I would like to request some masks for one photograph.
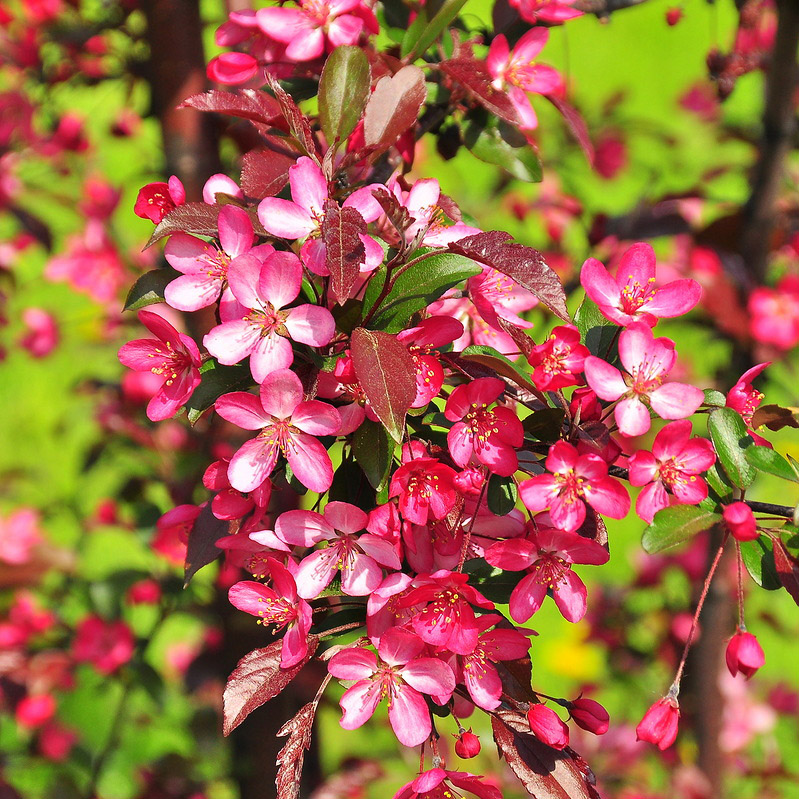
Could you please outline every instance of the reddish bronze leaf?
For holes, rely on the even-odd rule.
[[[505,92],[495,89],[492,84],[493,79],[488,70],[484,61],[471,58],[461,58],[442,62],[440,66],[443,71],[453,79],[463,86],[473,98],[489,112],[517,127],[522,123],[513,105]]]
[[[365,248],[360,236],[367,231],[366,223],[361,215],[355,208],[339,206],[335,200],[328,198],[325,203],[321,230],[326,252],[326,265],[330,271],[332,293],[340,304],[346,301],[354,284],[360,273],[360,268],[365,259]]]
[[[510,235],[502,231],[489,231],[467,237],[449,245],[450,251],[460,254],[491,267],[507,275],[533,294],[557,316],[567,322],[571,321],[566,304],[565,292],[559,278],[546,263],[541,253],[535,249],[513,242]]]
[[[497,315],[497,322],[503,331],[509,335],[517,346],[524,357],[528,358],[534,347],[535,343],[531,336],[527,334],[525,330],[517,325],[502,318]]]
[[[774,560],[778,577],[783,586],[793,599],[798,606],[799,604],[799,561],[788,552],[783,543],[779,538],[773,537],[773,548]]]
[[[194,235],[214,237],[218,236],[218,217],[222,204],[208,204],[200,202],[192,202],[178,206],[169,212],[156,227],[146,245],[145,249],[164,237],[177,232],[184,232]],[[268,235],[258,219],[255,208],[246,208],[256,234],[264,236]]]
[[[609,540],[607,528],[601,516],[592,507],[586,506],[586,517],[584,523],[575,531],[582,536],[591,539],[602,546],[609,551]]]
[[[223,693],[223,733],[226,737],[253,711],[283,691],[313,655],[318,645],[319,639],[315,636],[308,636],[308,652],[302,661],[289,669],[280,668],[282,641],[276,641],[261,649],[253,650],[242,658],[228,680]]]
[[[245,119],[254,123],[261,132],[265,132],[281,115],[280,107],[276,100],[263,91],[251,89],[245,89],[234,92],[229,92],[218,90],[213,90],[192,96],[183,101],[180,107],[191,107],[201,111],[213,112]]]
[[[288,183],[288,170],[295,163],[299,153],[290,146],[287,141],[276,136],[267,136],[265,148],[249,151],[243,156],[242,165],[241,182],[242,188],[247,196],[258,200],[276,195]]]
[[[203,567],[214,561],[222,551],[216,547],[216,541],[229,534],[231,522],[217,519],[212,513],[211,504],[207,503],[195,520],[193,525],[188,535],[187,549],[184,570],[184,587],[188,585],[194,575]]]
[[[282,114],[288,126],[290,132],[306,155],[316,157],[316,146],[309,121],[296,104],[292,97],[284,91],[276,79],[267,73],[267,81],[270,88],[274,93]]]
[[[385,214],[389,221],[401,235],[415,220],[414,217],[411,217],[406,208],[402,206],[395,196],[384,189],[379,188],[372,191],[376,200],[381,206]]]
[[[287,741],[278,754],[276,764],[279,767],[276,776],[277,799],[296,799],[299,795],[300,781],[305,752],[310,746],[313,724],[317,706],[317,702],[311,702],[302,707],[298,713],[281,727],[277,734],[279,736],[289,736]]]
[[[580,146],[583,150],[590,164],[593,165],[594,161],[594,147],[589,134],[585,121],[577,110],[567,102],[554,95],[545,95],[547,99],[551,102],[564,118],[569,128]]]
[[[374,411],[393,439],[401,444],[403,437],[405,416],[416,395],[416,384],[414,362],[406,346],[397,340],[395,335],[356,327],[351,338],[351,352],[356,375]]]
[[[367,103],[364,115],[364,135],[366,147],[379,151],[387,149],[406,131],[416,122],[419,111],[426,98],[425,74],[418,67],[407,65],[392,76],[384,76],[377,83]]]
[[[799,408],[791,407],[784,407],[774,404],[759,406],[752,415],[751,424],[752,429],[756,429],[764,425],[770,430],[777,431],[785,427],[799,428]]]

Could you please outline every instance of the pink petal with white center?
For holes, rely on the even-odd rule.
[[[317,229],[317,224],[307,210],[293,202],[278,198],[267,197],[259,203],[257,214],[260,221],[264,228],[273,235],[288,239],[300,239],[304,238]]]
[[[347,730],[353,730],[358,728],[371,718],[381,698],[381,687],[379,681],[363,680],[358,682],[346,691],[340,699],[339,704],[343,711],[343,715],[340,721],[340,726]]]
[[[355,552],[350,555],[350,561],[343,566],[341,572],[341,585],[343,593],[352,596],[368,596],[379,586],[383,578],[382,568],[370,557],[361,553]]]
[[[315,59],[321,56],[324,51],[324,34],[321,28],[315,28],[303,32],[293,39],[286,49],[285,55],[288,60],[301,62]]]
[[[333,470],[329,454],[322,444],[315,438],[304,433],[300,432],[293,435],[290,443],[287,447],[286,457],[296,477],[309,489],[318,493],[323,493],[329,489],[333,480]]]
[[[630,497],[623,484],[612,478],[606,478],[595,483],[589,482],[585,490],[585,498],[597,512],[614,519],[620,519],[625,517],[629,511],[631,503]]]
[[[510,597],[509,606],[511,617],[518,623],[523,623],[530,619],[540,608],[547,593],[547,587],[537,582],[534,575],[528,575],[521,580],[513,590]]]
[[[325,202],[328,198],[327,182],[321,169],[313,160],[308,157],[302,156],[289,170],[289,179],[293,201],[312,215],[316,215],[321,218],[323,214]]]
[[[377,669],[377,659],[374,653],[369,650],[361,648],[349,648],[337,652],[330,660],[328,664],[328,672],[338,679],[351,680],[368,679]]]
[[[485,559],[490,565],[503,570],[518,571],[523,570],[532,564],[537,558],[537,548],[533,542],[525,539],[516,539],[494,543],[485,553]]]
[[[331,540],[337,537],[334,529],[322,515],[314,511],[302,510],[291,510],[280,515],[275,524],[275,531],[282,540],[291,545],[311,547],[324,540]]]
[[[493,710],[501,704],[502,683],[496,668],[489,662],[473,661],[469,663],[470,668],[464,670],[464,682],[471,698],[478,707],[488,711]]]
[[[602,311],[603,306],[617,307],[620,303],[621,295],[619,286],[602,263],[594,258],[589,258],[583,264],[580,277],[581,283],[589,298],[595,302]]]
[[[277,597],[275,591],[258,582],[250,581],[241,581],[230,587],[228,595],[229,600],[234,607],[255,616],[263,616],[267,601],[275,601]]]
[[[325,520],[336,530],[346,533],[353,534],[365,529],[368,522],[368,517],[366,513],[356,506],[346,502],[332,501],[325,506],[324,515]]]
[[[298,595],[303,599],[312,600],[319,596],[332,580],[339,568],[340,549],[336,546],[315,551],[303,559],[300,563],[295,577]]]
[[[278,419],[287,419],[291,417],[295,409],[303,399],[303,388],[299,377],[289,369],[282,369],[268,375],[261,384],[260,391],[260,399],[265,411]]]
[[[260,339],[260,328],[251,322],[242,319],[237,321],[226,322],[213,328],[204,336],[203,343],[207,349],[221,364],[230,365],[238,363],[249,355]]]
[[[391,725],[398,740],[405,746],[418,746],[428,738],[432,730],[430,715],[426,702],[418,692],[409,687],[401,686],[395,695],[394,700],[390,703],[388,712]]]
[[[278,455],[278,449],[272,442],[257,437],[244,443],[232,458],[228,468],[228,477],[232,486],[238,490],[246,493],[258,487],[271,473],[274,468]]]
[[[223,251],[233,258],[248,252],[252,247],[255,238],[252,223],[249,216],[245,210],[229,203],[221,208],[218,219],[219,240]]]
[[[683,419],[695,413],[704,400],[703,390],[691,385],[676,383],[666,383],[649,394],[650,403],[654,411],[664,419]]]
[[[223,284],[221,279],[210,277],[205,272],[198,274],[185,274],[169,283],[166,287],[164,292],[165,300],[171,307],[181,311],[193,311],[213,305],[219,297]]]
[[[222,418],[246,430],[259,430],[271,424],[271,416],[265,413],[259,398],[246,392],[232,392],[219,397],[215,403],[215,410]]]
[[[261,261],[253,255],[247,254],[238,257],[231,263],[228,269],[227,276],[230,288],[237,301],[246,309],[258,308],[262,305],[259,295],[258,286],[262,265]]]
[[[260,334],[252,351],[250,362],[251,371],[255,381],[261,383],[271,373],[288,368],[293,362],[293,351],[289,341],[273,331],[265,335]]]
[[[549,31],[546,27],[535,27],[528,31],[522,36],[514,47],[513,56],[513,62],[516,64],[522,64],[532,62],[547,43],[549,36]]]
[[[319,306],[308,304],[304,304],[289,310],[284,323],[292,339],[300,343],[316,346],[324,346],[331,341],[335,333],[335,321],[329,310]]]
[[[618,399],[628,391],[628,387],[620,371],[605,361],[595,356],[590,356],[585,359],[584,370],[587,383],[596,394],[601,398],[608,401],[614,401]]]
[[[364,21],[355,16],[346,14],[338,17],[328,26],[327,34],[331,45],[335,47],[346,45],[352,45],[356,44],[364,27]]]
[[[636,501],[636,511],[641,518],[648,523],[651,524],[656,513],[660,510],[669,506],[670,502],[669,496],[661,482],[657,481],[649,484],[640,492]]]
[[[464,237],[477,234],[483,231],[479,229],[459,222],[453,225],[447,226],[434,225],[425,235],[423,242],[426,246],[439,247],[443,247],[458,241]],[[532,326],[532,323],[524,323],[528,326]]]
[[[275,252],[267,258],[260,271],[260,276],[258,282],[258,292],[262,298],[268,302],[276,309],[280,309],[294,301],[300,293],[302,276],[302,267],[297,256],[291,252]]]
[[[413,688],[422,693],[439,696],[450,694],[454,691],[456,682],[451,668],[444,661],[434,658],[416,658],[410,660],[400,671],[404,681]]]
[[[501,34],[493,37],[486,60],[486,66],[493,79],[500,77],[507,67],[510,53],[507,38]]]
[[[631,397],[620,401],[614,411],[614,416],[621,434],[628,437],[634,437],[642,435],[648,431],[651,425],[650,413],[644,404],[636,397]]]
[[[165,259],[175,269],[185,274],[192,274],[200,272],[205,272],[207,267],[206,256],[216,257],[218,254],[216,248],[211,244],[191,235],[183,233],[175,233],[168,240],[164,250]]]
[[[570,622],[575,623],[579,621],[584,617],[587,606],[587,592],[585,586],[578,576],[570,569],[563,576],[561,580],[553,589],[553,597],[556,604],[565,619]]]
[[[326,403],[316,400],[299,403],[294,412],[292,418],[292,424],[304,432],[313,435],[337,435],[340,425],[340,417],[337,410]]]
[[[359,545],[369,556],[380,564],[388,568],[395,569],[401,569],[401,562],[398,556],[394,545],[378,536],[367,533],[361,536],[358,541]]]
[[[440,185],[436,179],[422,179],[416,181],[410,190],[405,205],[409,212],[416,220],[414,227],[418,229],[422,224],[426,224],[438,203],[440,196]]]
[[[641,310],[658,317],[671,318],[685,314],[697,305],[702,295],[702,289],[699,283],[691,279],[683,279],[668,283],[661,288],[657,289],[652,299],[644,303]]]

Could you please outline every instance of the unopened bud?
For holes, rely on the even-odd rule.
[[[457,738],[455,745],[455,752],[457,756],[463,759],[469,759],[478,755],[481,750],[481,744],[478,736],[472,733],[471,728],[467,731],[461,730]]]
[[[666,10],[666,21],[669,26],[676,26],[683,16],[683,12],[682,8],[678,7],[672,7]]]
[[[725,522],[733,537],[737,540],[743,542],[755,540],[759,535],[755,518],[752,511],[746,503],[742,502],[735,502],[724,507],[723,516]]]
[[[739,628],[736,633],[729,641],[726,651],[726,665],[734,678],[739,672],[749,679],[765,664],[765,656],[762,648],[754,635]]]
[[[567,726],[554,711],[542,704],[531,704],[528,713],[528,718],[532,731],[542,742],[556,749],[562,749],[569,744],[569,731]]]
[[[675,696],[669,695],[661,699],[650,707],[636,728],[636,735],[638,740],[646,741],[657,745],[659,749],[664,750],[673,744],[677,735],[680,715],[679,704]]]
[[[583,729],[596,735],[603,735],[609,729],[609,715],[605,708],[599,703],[592,699],[580,697],[569,705],[571,716],[575,723]]]

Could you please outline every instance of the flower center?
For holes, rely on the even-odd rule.
[[[655,295],[654,282],[654,277],[648,279],[647,284],[642,284],[638,281],[634,279],[633,275],[628,275],[627,283],[621,290],[621,310],[625,313],[632,315],[636,313],[644,303],[648,302]]]

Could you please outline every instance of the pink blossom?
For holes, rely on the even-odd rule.
[[[457,497],[454,481],[456,474],[454,470],[437,459],[426,456],[424,448],[413,453],[406,444],[403,448],[403,464],[393,473],[389,487],[389,497],[399,496],[399,509],[405,519],[420,525],[427,525],[429,516],[436,520],[445,517],[455,505]],[[411,442],[418,444],[422,442]]]
[[[56,702],[54,697],[48,693],[29,694],[20,700],[14,711],[15,718],[20,727],[27,729],[33,729],[41,726],[54,717],[56,710]]]
[[[671,503],[667,490],[672,493],[676,503],[697,505],[708,496],[707,484],[699,475],[709,469],[717,459],[712,445],[707,439],[691,438],[692,426],[688,420],[670,422],[656,435],[651,452],[640,450],[629,459],[629,482],[635,486],[646,486],[640,493],[636,502],[636,510],[641,518],[650,523],[657,512]]]
[[[523,288],[511,278],[495,269],[484,267],[481,273],[468,279],[467,284],[469,296],[481,317],[495,330],[502,331],[500,319],[522,328],[529,328],[534,326],[517,314],[529,310],[538,304],[537,298],[529,291]]]
[[[273,589],[255,581],[241,581],[230,587],[228,595],[230,602],[238,609],[258,617],[260,623],[274,626],[275,632],[286,629],[282,640],[281,659],[281,668],[287,669],[302,661],[307,654],[308,648],[307,641],[312,619],[312,611],[310,605],[298,596],[295,580],[291,573],[274,558],[267,558],[267,566],[273,585]]]
[[[574,325],[556,326],[545,342],[534,347],[528,357],[528,361],[534,368],[532,379],[537,388],[543,391],[555,390],[569,386],[576,385],[580,382],[576,375],[582,372],[585,359],[591,354],[588,349],[580,343],[580,333]]]
[[[754,635],[739,627],[728,643],[725,655],[727,667],[733,677],[740,673],[744,675],[746,679],[750,679],[765,663],[765,655],[762,648]]]
[[[499,378],[480,378],[455,388],[447,400],[444,413],[447,419],[455,423],[450,430],[447,437],[449,449],[454,461],[460,466],[467,466],[473,459],[487,467],[490,471],[503,476],[511,475],[519,468],[515,448],[521,446],[523,439],[523,428],[516,414],[508,408],[501,406],[488,410],[489,405],[496,401],[503,392],[505,385]]]
[[[40,524],[40,516],[36,510],[29,508],[20,508],[10,514],[6,519],[0,518],[0,562],[16,565],[27,563],[32,557],[34,548],[43,540]]]
[[[757,445],[772,447],[771,443],[752,430],[752,416],[764,398],[764,394],[753,387],[752,381],[769,366],[772,362],[765,362],[752,367],[742,375],[726,396],[726,406],[734,409],[741,415],[749,429],[749,433]]]
[[[501,34],[492,39],[486,61],[486,66],[493,80],[492,84],[495,89],[505,92],[516,110],[522,129],[535,129],[538,124],[537,117],[526,93],[551,94],[561,88],[562,84],[561,76],[554,68],[538,64],[534,60],[546,44],[549,36],[549,31],[542,27],[536,27],[526,32],[511,51],[506,37]]]
[[[502,799],[502,794],[496,786],[484,782],[483,778],[466,772],[449,771],[438,767],[422,772],[412,781],[401,788],[392,799],[453,799],[461,796],[460,791],[466,791],[476,796],[480,799]]]
[[[134,638],[131,629],[122,621],[106,621],[95,615],[87,617],[78,624],[72,651],[73,656],[77,662],[90,662],[100,674],[110,675],[132,658],[134,650]]]
[[[677,355],[672,341],[664,337],[655,338],[650,327],[645,322],[635,322],[622,332],[619,341],[619,354],[621,362],[626,371],[625,375],[602,359],[592,356],[586,358],[584,366],[587,382],[599,397],[607,401],[621,400],[613,410],[619,431],[626,436],[639,436],[650,429],[650,413],[644,401],[662,418],[672,420],[685,418],[692,415],[704,401],[704,392],[695,386],[673,382],[663,383],[675,363]]]
[[[282,514],[276,521],[275,530],[280,539],[293,546],[311,547],[323,542],[327,544],[325,548],[316,550],[301,561],[295,575],[299,594],[304,599],[317,598],[329,584],[337,572],[341,571],[341,589],[346,595],[363,596],[371,594],[383,580],[382,566],[397,570],[402,566],[391,543],[371,533],[363,533],[369,518],[360,508],[345,502],[327,502],[323,515],[313,511],[293,510]]]
[[[167,183],[159,182],[147,184],[139,190],[133,212],[139,217],[149,219],[156,225],[171,211],[176,207],[185,203],[186,196],[184,186],[178,177],[172,175]]]
[[[760,533],[757,526],[757,522],[751,509],[746,503],[738,501],[725,506],[722,514],[726,525],[735,539],[741,542],[752,541],[759,537]]]
[[[202,361],[196,343],[188,336],[180,333],[162,317],[155,313],[142,310],[138,315],[140,321],[155,335],[156,339],[138,339],[121,346],[117,356],[123,365],[141,372],[151,372],[163,380],[160,387],[147,404],[147,417],[153,421],[161,421],[175,415],[180,407],[184,405],[201,381],[199,369]]]
[[[552,521],[557,528],[570,532],[577,530],[583,523],[586,515],[585,502],[592,506],[596,511],[611,518],[623,518],[629,512],[630,498],[622,484],[608,476],[608,464],[596,454],[580,454],[574,446],[564,441],[559,441],[550,447],[545,464],[551,474],[538,475],[522,482],[519,487],[521,498],[528,510],[535,512],[549,508]]]
[[[512,618],[519,623],[525,622],[539,610],[547,594],[550,590],[555,603],[562,614],[569,621],[575,623],[582,619],[586,611],[587,591],[582,581],[572,570],[573,563],[601,565],[607,562],[609,557],[607,550],[596,542],[572,532],[565,532],[549,527],[541,526],[533,529],[527,538],[502,541],[494,544],[485,552],[485,558],[488,563],[500,569],[512,571],[525,570],[527,573],[512,591],[509,605]]]
[[[217,204],[217,194],[221,194],[228,195],[239,200],[244,200],[244,194],[242,190],[234,180],[224,173],[216,173],[208,178],[203,187],[203,201],[210,205]]]
[[[292,366],[294,355],[290,340],[318,347],[329,343],[335,332],[335,322],[329,310],[315,305],[303,304],[283,310],[285,306],[295,301],[300,293],[302,277],[302,267],[297,256],[290,252],[273,252],[262,262],[257,258],[246,254],[238,257],[227,270],[230,290],[245,312],[242,318],[226,319],[205,336],[203,342],[210,353],[225,365],[235,364],[250,355],[250,366],[254,379],[260,384],[269,373]]]
[[[774,288],[766,287],[758,287],[749,295],[748,308],[750,316],[750,328],[752,336],[760,343],[771,344],[783,350],[792,349],[799,341],[799,276],[787,275],[780,280]]]
[[[260,430],[258,435],[240,447],[231,460],[228,470],[231,485],[239,491],[249,492],[260,486],[273,470],[280,454],[284,454],[293,472],[300,482],[312,491],[322,493],[330,487],[333,477],[332,463],[326,449],[315,436],[337,434],[341,419],[335,408],[316,400],[304,401],[302,384],[298,376],[287,368],[271,372],[261,383],[259,397],[245,392],[234,392],[220,397],[215,404],[217,413],[229,422],[248,430]]]
[[[38,740],[38,748],[43,757],[53,762],[62,762],[66,760],[78,737],[75,732],[55,722],[51,721],[45,724],[39,733]]]
[[[576,0],[510,0],[511,7],[518,9],[519,13],[523,20],[533,25],[543,22],[551,25],[558,24],[582,16],[583,12],[573,7]]]
[[[615,280],[601,262],[593,258],[586,259],[581,272],[581,282],[588,296],[596,303],[603,315],[611,321],[624,326],[640,320],[653,328],[659,318],[680,316],[691,310],[698,302],[701,296],[701,288],[697,282],[691,279],[676,280],[658,288],[655,286],[656,260],[652,246],[646,243],[638,243],[631,246],[621,257]]]
[[[540,703],[535,703],[530,705],[527,715],[532,733],[544,743],[556,749],[562,749],[569,744],[569,731],[568,727],[553,710]]]
[[[671,694],[662,698],[650,707],[636,728],[636,735],[638,740],[645,741],[655,744],[662,750],[669,748],[674,742],[677,735],[680,715],[679,704],[676,698]]]
[[[212,58],[208,63],[206,71],[208,78],[212,81],[226,85],[237,86],[245,83],[258,75],[260,71],[260,66],[258,60],[248,53],[234,52],[226,52]]]
[[[416,635],[400,629],[391,629],[383,635],[377,648],[378,656],[365,648],[349,648],[336,653],[328,664],[329,673],[340,679],[357,681],[344,694],[340,701],[344,714],[340,722],[344,729],[352,730],[362,726],[373,714],[381,699],[387,698],[389,720],[398,740],[406,746],[418,746],[427,739],[432,729],[430,714],[422,694],[449,698],[455,687],[455,679],[449,666],[439,659],[420,657],[425,645]]]
[[[24,348],[35,358],[42,358],[48,355],[59,343],[60,335],[57,323],[53,315],[40,308],[30,307],[23,310],[21,315],[22,321],[26,327],[26,331],[19,341],[20,346]]]
[[[176,565],[183,566],[185,559],[188,535],[201,511],[201,507],[189,504],[185,504],[177,506],[160,517],[156,523],[156,535],[152,543],[152,548],[170,562]]]

